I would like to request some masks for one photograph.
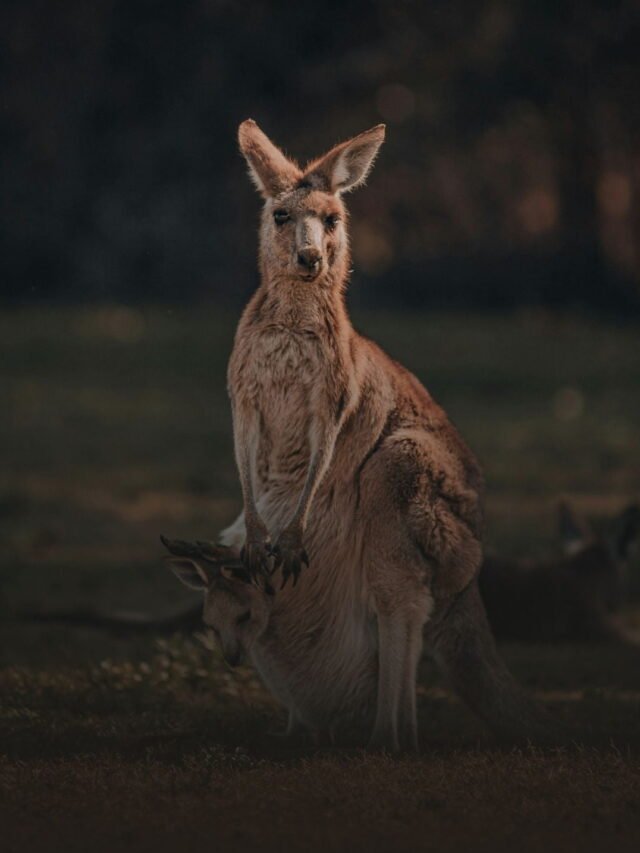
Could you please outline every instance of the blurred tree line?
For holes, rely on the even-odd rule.
[[[485,306],[584,304],[615,311],[638,307],[640,287],[640,3],[635,0],[480,0],[273,2],[218,0],[4,0],[0,10],[0,170],[0,273],[5,301],[40,299],[180,301],[207,297],[237,303],[255,284],[255,230],[258,206],[237,153],[235,135],[238,121],[253,116],[273,138],[302,160],[381,120],[388,124],[388,141],[367,189],[352,197],[356,299],[387,304]]]

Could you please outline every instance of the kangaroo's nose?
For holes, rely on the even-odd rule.
[[[297,259],[299,266],[306,270],[315,272],[319,268],[321,260],[321,254],[316,248],[306,248],[298,251]]]

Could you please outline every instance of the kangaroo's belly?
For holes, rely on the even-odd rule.
[[[366,719],[375,704],[377,692],[377,638],[374,625],[369,621],[355,621],[347,627],[348,637],[325,619],[325,629],[319,637],[311,637],[302,624],[285,642],[277,635],[257,642],[251,650],[252,661],[265,685],[276,698],[295,715],[296,719],[311,729],[327,729]]]

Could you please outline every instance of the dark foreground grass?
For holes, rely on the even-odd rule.
[[[498,850],[638,850],[638,764],[619,754],[586,752],[549,755],[518,751],[499,756],[474,749],[433,755],[429,761],[380,757],[316,755],[287,761],[257,760],[247,755],[203,748],[176,765],[152,757],[124,762],[117,754],[77,757],[61,761],[36,760],[28,766],[0,767],[1,782],[9,789],[9,821],[2,836],[9,849],[40,850],[46,837],[47,849],[75,851],[256,850]]]
[[[247,669],[232,673],[194,639],[122,639],[85,630],[23,624],[14,617],[22,607],[101,605],[169,611],[192,601],[161,566],[158,534],[209,538],[239,510],[223,374],[236,318],[210,311],[174,312],[115,309],[24,311],[0,315],[0,380],[9,404],[0,408],[0,535],[4,544],[0,558],[0,820],[2,849],[38,851],[439,849],[444,850],[637,850],[640,837],[640,653],[634,648],[595,646],[510,646],[502,650],[516,675],[564,725],[568,737],[554,750],[499,744],[458,704],[426,663],[420,676],[419,711],[422,754],[419,758],[371,756],[354,749],[318,749],[304,739],[288,743],[270,733],[284,726],[284,716]],[[360,326],[416,371],[452,415],[484,464],[488,480],[487,540],[504,553],[540,553],[554,544],[553,507],[562,492],[588,512],[604,516],[640,494],[640,330],[530,314],[501,318],[362,316]],[[626,615],[640,625],[637,604]]]
[[[515,747],[494,742],[447,692],[436,685],[428,668],[422,673],[419,708],[423,755],[394,758],[348,749],[318,749],[303,739],[287,743],[272,733],[284,725],[283,716],[247,669],[230,674],[218,659],[192,641],[176,639],[158,644],[150,660],[139,664],[106,662],[81,669],[33,670],[6,668],[0,677],[4,701],[0,733],[0,818],[7,850],[136,850],[373,849],[503,850],[526,849],[634,850],[640,831],[640,692],[628,686],[584,687],[584,681],[615,658],[612,650],[599,649],[594,657],[578,647],[564,649],[564,663],[577,665],[582,688],[570,679],[563,689],[552,689],[559,674],[544,659],[537,665],[550,683],[537,695],[576,735],[560,748]],[[521,675],[535,666],[535,651],[512,648],[510,658]]]

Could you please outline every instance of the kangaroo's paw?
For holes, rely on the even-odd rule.
[[[293,587],[297,582],[303,565],[309,566],[309,559],[307,553],[302,544],[302,533],[298,528],[284,529],[272,551],[275,558],[274,571],[281,566],[282,572],[282,578],[281,589],[285,587],[288,581],[289,577],[293,576]]]
[[[268,578],[270,574],[271,552],[270,536],[264,524],[260,523],[247,529],[247,535],[245,543],[241,551],[241,559],[244,566],[249,573],[255,583],[259,577]]]
[[[268,541],[251,541],[247,540],[241,551],[241,558],[244,566],[255,582],[260,577],[267,578],[270,574],[270,563],[271,553]]]

